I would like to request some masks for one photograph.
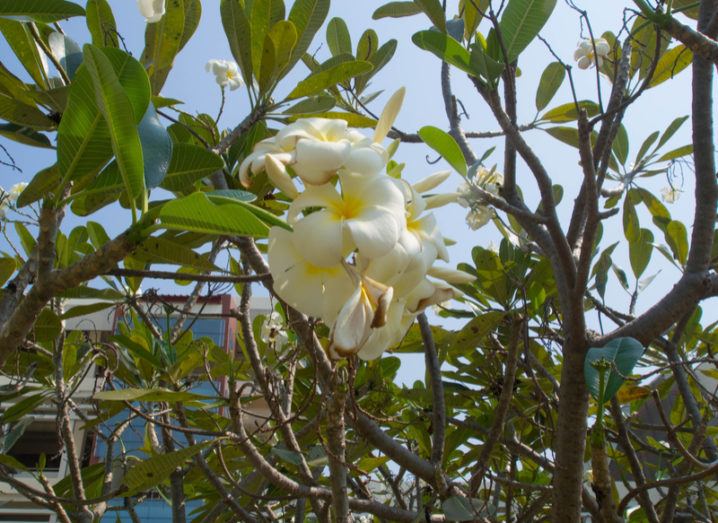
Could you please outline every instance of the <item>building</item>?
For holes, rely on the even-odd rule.
[[[36,468],[42,453],[46,456],[44,475],[55,485],[68,475],[67,460],[57,433],[54,406],[50,401],[40,401],[22,421],[25,430],[8,453],[29,468]],[[218,346],[228,352],[234,352],[239,321],[229,313],[238,305],[231,295],[201,297],[191,309],[190,318],[183,328],[190,328],[194,338],[209,337]],[[109,342],[120,324],[128,318],[126,309],[111,305],[101,310],[95,310],[65,321],[65,331],[78,331],[94,342]],[[54,523],[58,520],[50,511],[33,504],[6,483],[0,482],[0,522],[25,523],[35,522]],[[92,430],[86,430],[79,416],[73,415],[73,429],[74,439],[82,450],[82,467],[104,459],[106,448],[95,432],[107,430],[117,419],[112,419]],[[151,301],[140,301],[143,310],[163,330],[162,324],[172,326],[188,297],[179,295],[172,296],[154,295]],[[93,403],[92,397],[104,383],[102,368],[88,373],[73,392],[72,399],[81,411],[91,414]],[[113,451],[114,456],[121,452],[141,458],[146,455],[140,450],[145,444],[145,423],[141,420],[134,420],[123,433],[121,445],[116,445]],[[171,509],[162,498],[150,498],[137,505],[135,509],[141,521],[151,523],[171,523]],[[269,313],[271,305],[268,297],[253,297],[251,305],[252,316]],[[131,522],[125,511],[109,510],[103,518],[103,522]],[[30,473],[19,472],[14,477],[41,491],[43,486],[35,481]],[[198,381],[192,388],[193,392],[215,394],[212,384]],[[68,300],[64,310],[97,302],[95,300]],[[7,412],[20,402],[2,401],[3,412]],[[11,384],[9,379],[0,377],[0,389]]]

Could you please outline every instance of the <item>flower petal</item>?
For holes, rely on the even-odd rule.
[[[271,154],[267,154],[265,161],[265,168],[270,181],[281,191],[290,198],[293,199],[297,197],[299,193],[291,178],[287,173],[286,167]]]
[[[445,181],[450,175],[451,171],[446,170],[435,173],[421,180],[413,185],[414,190],[419,193],[423,193],[431,190],[435,188]]]
[[[373,141],[376,143],[382,142],[388,134],[401,108],[405,94],[405,88],[401,86],[390,98],[383,110],[376,127]]]
[[[298,176],[306,183],[318,185],[328,182],[338,169],[344,165],[351,151],[351,146],[348,141],[334,142],[322,142],[304,139],[298,141],[296,145],[296,163],[292,166]]]
[[[288,223],[293,224],[301,218],[300,213],[305,209],[311,207],[338,208],[342,206],[342,199],[335,187],[330,184],[326,184],[316,186],[312,185],[308,186],[305,191],[296,198],[290,206],[288,213]]]
[[[368,258],[376,258],[389,252],[399,240],[400,227],[393,214],[384,209],[367,209],[360,217],[345,221],[345,226],[350,232],[352,238],[360,253]]]
[[[298,252],[309,262],[319,267],[327,267],[335,265],[341,262],[343,258],[343,241],[342,221],[334,218],[332,214],[324,209],[313,213],[298,221],[294,226],[293,242]]]

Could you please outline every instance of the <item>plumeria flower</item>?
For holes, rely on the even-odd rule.
[[[212,59],[207,62],[205,69],[215,75],[215,79],[218,85],[222,87],[229,87],[230,90],[235,90],[242,86],[243,82],[236,62],[226,60]]]
[[[364,275],[360,275],[352,268],[348,266],[348,273],[353,277],[356,286],[352,294],[340,311],[331,330],[330,354],[334,359],[358,353],[363,347],[375,329],[383,330],[387,322],[387,316],[393,296],[393,289]]]
[[[10,198],[13,202],[17,200],[22,192],[23,192],[28,185],[28,183],[24,182],[20,182],[13,185],[10,189],[8,193]]]
[[[263,342],[268,345],[273,345],[274,349],[279,352],[289,342],[288,334],[284,328],[284,324],[281,315],[275,311],[272,311],[262,324],[260,331],[260,337]]]
[[[417,314],[409,312],[406,308],[406,300],[394,300],[391,304],[387,313],[387,318],[386,323],[381,329],[373,329],[368,338],[356,355],[363,360],[372,360],[378,358],[387,350],[399,344],[415,319]]]
[[[320,318],[331,324],[356,288],[354,282],[347,273],[345,267],[340,263],[330,266],[319,267],[302,256],[295,244],[303,239],[283,228],[271,227],[269,234],[268,255],[270,271],[274,280],[274,289],[278,296],[294,308],[308,315]]]
[[[140,12],[145,19],[147,23],[154,23],[159,21],[165,14],[165,0],[137,0],[137,2]]]
[[[662,189],[661,190],[662,199],[667,203],[671,204],[676,202],[680,197],[682,191],[676,188],[671,186],[667,186]]]
[[[288,222],[294,226],[294,234],[298,238],[297,247],[306,259],[318,266],[327,267],[335,265],[356,249],[360,254],[369,258],[379,257],[389,252],[397,242],[406,224],[403,195],[390,177],[381,175],[370,177],[342,172],[339,176],[341,193],[332,185],[309,186],[289,207]],[[321,208],[302,218],[300,213],[306,209],[317,207]]]
[[[498,196],[500,188],[503,183],[503,176],[494,169],[490,170],[480,166],[474,178],[462,184],[458,189],[456,196],[456,201],[463,207],[470,208],[466,218],[466,223],[472,230],[476,230],[487,224],[493,217],[495,212],[493,207],[486,205],[481,195],[481,190],[494,196]]]
[[[492,207],[484,206],[478,206],[468,211],[466,218],[466,222],[470,229],[477,230],[489,223],[494,216],[494,210]]]
[[[574,54],[574,58],[577,62],[578,67],[581,69],[587,69],[596,63],[600,69],[603,59],[607,58],[610,51],[610,47],[607,41],[603,38],[598,38],[592,42],[590,39],[583,40],[579,45]]]

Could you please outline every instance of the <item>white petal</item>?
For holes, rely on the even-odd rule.
[[[385,154],[371,147],[360,147],[358,148],[353,148],[345,162],[344,167],[350,171],[366,175],[378,174],[384,167],[386,163]]]
[[[431,190],[435,188],[445,181],[450,175],[452,171],[441,171],[433,174],[412,185],[415,190],[419,193],[423,193]]]
[[[267,174],[271,182],[281,191],[290,198],[295,199],[299,194],[299,193],[291,178],[287,173],[286,167],[271,154],[266,154],[265,165]]]
[[[428,274],[432,276],[443,280],[451,284],[463,284],[470,283],[476,280],[476,277],[466,272],[445,267],[433,266],[429,269]]]
[[[578,67],[581,69],[587,69],[591,66],[592,62],[591,58],[587,56],[582,56],[578,61]]]
[[[595,41],[596,54],[600,57],[608,55],[610,51],[610,47],[608,43],[605,39],[601,38]]]
[[[371,209],[366,211],[358,218],[346,220],[345,226],[350,232],[353,240],[361,254],[369,258],[375,258],[383,255],[389,252],[397,242],[399,238],[400,228],[394,216],[390,213],[384,210],[378,209]]]
[[[449,204],[453,203],[457,203],[460,197],[459,193],[445,193],[433,195],[425,198],[424,199],[426,205],[424,209],[432,209],[442,207]]]
[[[342,199],[335,187],[330,184],[308,186],[304,192],[298,196],[290,206],[287,219],[290,224],[294,224],[297,220],[301,218],[300,213],[306,208],[313,207],[336,208],[340,208],[342,204]]]
[[[342,222],[334,218],[331,213],[325,210],[321,210],[313,213],[298,221],[294,226],[294,232],[293,239],[295,247],[302,256],[311,263],[320,267],[327,267],[335,265],[341,262],[343,258],[343,245]]]
[[[364,343],[371,332],[371,326],[373,311],[365,296],[362,286],[359,284],[339,313],[332,330],[331,343],[333,350],[343,356],[356,352]]]
[[[401,86],[391,97],[383,110],[376,127],[373,141],[376,143],[382,142],[388,134],[401,108],[405,94],[405,88]]]
[[[296,163],[292,166],[298,176],[306,183],[318,185],[328,182],[338,169],[344,165],[352,148],[348,141],[336,142],[322,142],[304,139],[298,141],[296,145]]]

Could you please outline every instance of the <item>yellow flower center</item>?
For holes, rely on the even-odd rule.
[[[363,201],[355,197],[345,195],[342,199],[341,203],[335,207],[332,211],[336,219],[341,220],[346,220],[354,218],[360,214],[364,205]]]

